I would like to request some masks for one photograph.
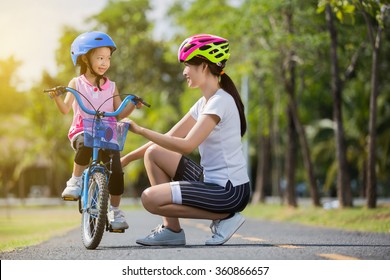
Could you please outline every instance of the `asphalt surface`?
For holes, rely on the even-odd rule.
[[[337,230],[286,223],[272,222],[249,218],[231,239],[224,246],[205,246],[204,243],[211,235],[209,227],[210,222],[205,220],[198,220],[182,219],[182,226],[186,235],[187,245],[178,247],[165,247],[161,246],[153,247],[143,246],[136,244],[135,240],[146,235],[161,222],[160,218],[150,214],[143,210],[126,211],[126,217],[130,227],[125,233],[113,233],[105,232],[101,243],[96,250],[88,250],[82,245],[80,228],[74,229],[62,236],[53,238],[39,245],[28,247],[10,252],[0,253],[0,260],[330,260],[390,260],[390,234],[367,233]]]

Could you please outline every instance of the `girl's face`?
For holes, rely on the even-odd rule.
[[[104,73],[108,70],[110,66],[111,54],[111,49],[107,47],[102,47],[94,49],[91,53],[90,58],[91,68],[99,75],[104,75]]]
[[[190,88],[195,88],[199,87],[202,83],[205,71],[204,70],[205,66],[203,63],[199,65],[195,65],[187,63],[184,63],[185,67],[183,71],[183,74],[187,81],[187,83]]]

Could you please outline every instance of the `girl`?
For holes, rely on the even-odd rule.
[[[144,128],[131,121],[129,130],[150,140],[147,144],[128,154],[121,159],[123,166],[136,159],[144,157],[147,174],[152,186],[145,190],[141,197],[143,205],[149,212],[162,216],[164,223],[155,229],[145,238],[139,239],[135,242],[144,245],[185,245],[185,235],[178,218],[212,219],[211,227],[213,235],[205,244],[210,245],[220,245],[226,243],[244,222],[244,218],[239,212],[245,208],[250,198],[250,186],[246,163],[243,155],[241,139],[246,130],[246,121],[243,104],[234,83],[223,70],[230,55],[228,40],[214,35],[200,34],[187,38],[181,45],[178,52],[179,61],[185,63],[183,74],[190,88],[199,88],[203,96],[195,103],[187,114],[167,133],[163,134]],[[185,156],[192,152],[195,148],[199,148],[201,159],[200,166]]]
[[[109,80],[104,74],[110,67],[110,61],[112,53],[116,50],[116,46],[112,39],[105,33],[93,31],[81,34],[74,41],[71,46],[71,55],[74,66],[80,65],[80,76],[72,79],[69,83],[69,87],[74,88],[83,94],[89,100],[84,103],[88,109],[98,108],[102,111],[111,112],[115,111],[120,105],[121,101],[119,94],[114,82]],[[81,193],[82,179],[82,174],[89,162],[92,155],[92,148],[84,146],[83,127],[83,118],[92,118],[82,110],[75,99],[74,95],[68,92],[64,100],[56,95],[52,96],[59,110],[64,114],[69,113],[72,107],[74,113],[73,120],[68,135],[72,148],[76,151],[72,176],[67,182],[67,185],[62,194],[63,200],[78,200]],[[110,203],[111,204],[108,216],[112,229],[116,230],[127,229],[128,225],[125,219],[124,213],[119,208],[120,200],[124,190],[124,182],[119,151],[106,150],[102,155],[103,162],[109,162],[111,154],[113,155],[112,168],[112,174],[109,181]],[[135,104],[128,104],[118,117],[120,119],[130,114],[135,108]]]

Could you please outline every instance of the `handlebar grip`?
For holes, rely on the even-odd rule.
[[[135,95],[130,95],[132,96],[132,100],[131,102],[135,105],[139,104],[137,103],[142,103],[144,106],[151,107],[151,105],[144,101],[142,98]]]
[[[139,101],[145,106],[150,107],[151,107],[151,105],[143,100],[141,97]]]
[[[55,95],[58,96],[65,94],[67,92],[66,87],[62,86],[58,86],[50,89],[45,89],[42,91],[46,93],[55,92]],[[53,97],[51,96],[50,96],[51,98]]]

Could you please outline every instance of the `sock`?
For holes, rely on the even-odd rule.
[[[116,211],[119,210],[119,207],[110,206],[110,210]]]
[[[82,180],[82,176],[74,176],[72,173],[72,178],[78,181],[81,181]]]

